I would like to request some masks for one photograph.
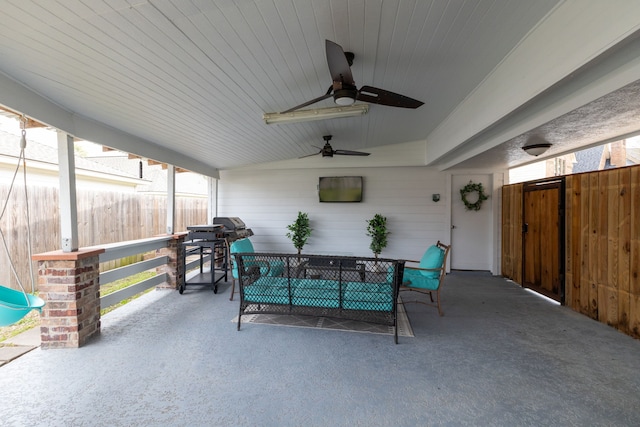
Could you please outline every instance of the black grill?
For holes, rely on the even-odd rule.
[[[222,235],[228,242],[232,242],[236,240],[252,236],[253,234],[252,230],[246,227],[245,223],[238,217],[215,217],[213,220],[213,225],[221,225],[223,229],[219,230]]]

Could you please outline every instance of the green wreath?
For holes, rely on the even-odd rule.
[[[482,183],[473,183],[471,180],[466,186],[460,189],[461,198],[464,204],[465,204],[466,210],[479,211],[481,207],[483,201],[488,199],[489,197],[484,193],[484,189]],[[478,192],[478,197],[476,202],[472,203],[467,200],[467,195],[474,192]]]

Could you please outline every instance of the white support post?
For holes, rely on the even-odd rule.
[[[75,163],[74,156],[74,146],[73,137],[59,130],[57,134],[58,146],[59,176],[59,199],[62,252],[74,252],[78,250],[77,200],[76,195]]]
[[[173,234],[175,230],[175,166],[170,164],[169,164],[167,168],[168,181],[167,182],[167,234]]]
[[[209,176],[207,177],[208,189],[208,221],[213,222],[213,218],[218,216],[217,213],[217,198],[218,184],[218,180],[214,178]]]

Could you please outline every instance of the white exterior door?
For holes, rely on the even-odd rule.
[[[451,253],[451,269],[460,270],[483,270],[492,271],[493,249],[493,193],[492,176],[488,174],[471,174],[467,175],[452,175],[451,214],[451,240],[452,244]],[[484,188],[484,193],[488,195],[489,199],[484,201],[479,211],[467,210],[461,198],[460,190],[471,181],[482,184]],[[467,196],[468,201],[472,203],[477,200],[477,193],[472,193]]]

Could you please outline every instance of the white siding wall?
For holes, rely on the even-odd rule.
[[[251,239],[257,251],[294,253],[295,249],[290,240],[286,238],[286,226],[294,221],[299,211],[308,213],[313,231],[302,253],[339,254],[358,256],[373,256],[369,248],[370,239],[366,234],[366,221],[378,212],[388,218],[389,246],[382,252],[381,257],[408,259],[420,258],[427,246],[441,240],[448,243],[447,213],[446,174],[428,167],[390,167],[386,168],[343,168],[329,169],[321,168],[274,170],[241,170],[221,171],[218,199],[218,216],[239,216],[255,234]],[[319,176],[364,176],[364,196],[362,203],[322,203],[318,201],[317,185]],[[432,202],[432,193],[440,193],[441,199],[439,203]]]

